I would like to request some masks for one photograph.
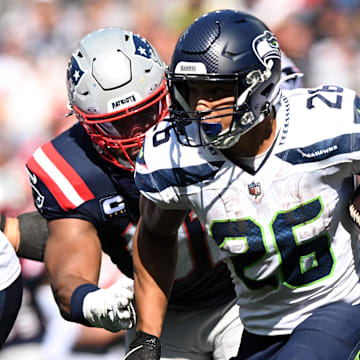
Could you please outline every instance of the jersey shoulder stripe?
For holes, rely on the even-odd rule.
[[[136,185],[140,191],[151,193],[160,192],[169,187],[184,187],[201,182],[204,180],[213,178],[225,162],[223,158],[210,154],[208,150],[204,148],[201,155],[199,153],[200,149],[183,146],[179,144],[172,128],[167,125],[166,121],[162,121],[158,126],[147,132],[142,150],[139,154],[137,160],[135,178]],[[162,137],[161,141],[157,141],[158,135],[166,131],[167,135]]]
[[[283,123],[283,133],[281,142],[276,155],[283,160],[293,165],[314,163],[324,161],[350,161],[359,156],[355,154],[360,151],[360,100],[353,91],[335,86],[325,85],[315,89],[301,89],[284,92],[282,98],[283,110],[278,113],[279,117]]]
[[[95,199],[94,195],[83,180],[65,159],[61,155],[55,148],[51,142],[49,142],[36,150],[30,160],[28,161],[27,166],[31,172],[37,175],[49,189],[56,199],[61,207],[65,210],[75,209],[83,203],[90,200]]]
[[[315,162],[322,161],[334,156],[339,155],[346,154],[351,152],[351,145],[354,138],[359,144],[360,140],[360,134],[345,134],[334,138],[328,139],[300,148],[295,148],[284,151],[275,155],[283,160],[294,165]]]
[[[198,183],[204,180],[208,180],[213,178],[223,164],[223,161],[208,163],[210,164],[200,164],[196,166],[191,166],[183,168],[171,168],[160,169],[150,172],[142,172],[140,168],[141,164],[146,167],[143,159],[138,161],[138,165],[135,180],[137,186],[140,191],[151,192],[156,192],[161,191],[169,187],[183,187]]]

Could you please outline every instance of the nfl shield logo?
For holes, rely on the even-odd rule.
[[[252,182],[252,183],[248,185],[248,187],[250,195],[252,195],[256,197],[260,195],[261,194],[261,190],[260,183],[258,183]]]

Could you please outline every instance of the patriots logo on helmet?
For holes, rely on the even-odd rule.
[[[280,59],[281,55],[280,48],[277,40],[274,34],[269,31],[264,31],[264,33],[258,36],[254,39],[252,44],[254,52],[258,58],[263,64],[267,68],[268,60],[272,58],[276,58]]]
[[[73,56],[72,56],[69,62],[67,70],[67,79],[69,91],[72,95],[74,93],[75,89],[85,72],[81,69],[75,57]]]
[[[161,66],[161,61],[158,55],[153,48],[149,42],[144,38],[143,38],[136,34],[133,34],[133,39],[135,47],[135,54],[146,58],[151,60],[155,62]]]

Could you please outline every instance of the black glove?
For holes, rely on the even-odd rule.
[[[141,331],[138,331],[135,338],[130,345],[128,350],[125,356],[124,360],[159,360],[161,353],[161,343],[159,339],[155,336],[146,333]]]

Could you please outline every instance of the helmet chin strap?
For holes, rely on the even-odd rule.
[[[239,121],[240,126],[244,127],[248,125],[249,127],[242,131],[240,127],[237,131],[235,130],[233,135],[228,136],[221,139],[214,143],[215,146],[221,149],[225,149],[229,148],[233,146],[239,141],[240,137],[246,133],[256,125],[263,121],[266,115],[266,112],[262,112],[258,118],[256,119],[252,111],[246,111],[241,117],[238,121]],[[239,108],[245,105],[249,95],[260,85],[271,77],[271,70],[273,63],[271,60],[268,67],[262,72],[259,70],[254,70],[248,73],[246,77],[246,83],[250,85],[246,90],[241,93],[236,102],[236,107]],[[219,133],[219,136],[224,135],[231,132],[231,127]],[[270,109],[270,103],[269,106]]]
[[[280,81],[274,88],[268,103],[266,104],[266,108],[262,110],[258,118],[256,119],[252,111],[248,111],[243,114],[239,120],[241,126],[251,125],[240,133],[241,129],[235,130],[233,135],[218,140],[213,145],[221,149],[226,149],[235,145],[239,140],[241,136],[245,134],[255,126],[262,122],[271,112],[271,105],[280,98],[280,90],[279,92]],[[238,108],[245,105],[249,95],[260,85],[271,77],[272,73],[273,62],[271,59],[266,69],[262,72],[259,70],[254,70],[248,73],[246,77],[246,82],[250,85],[238,98],[236,102],[237,109]],[[219,136],[226,135],[226,133],[231,131],[230,128],[219,133]]]
[[[68,101],[67,104],[68,113],[65,114],[65,116],[66,118],[71,116],[75,113],[74,112],[72,105],[70,101]]]
[[[128,169],[132,169],[134,168],[132,164],[127,160],[123,158],[118,154],[112,148],[107,146],[105,152],[105,149],[95,142],[92,141],[92,143],[95,149],[101,156],[106,158],[107,161],[109,161],[109,159],[107,158],[106,157],[106,151],[111,154],[116,161]],[[108,156],[109,158],[109,155],[107,155]]]
[[[121,164],[128,168],[133,168],[133,166],[130,162],[130,161],[120,155],[113,149],[111,147],[107,147],[107,151],[109,151],[116,160],[117,161]]]
[[[242,136],[248,132],[264,120],[266,116],[265,113],[261,113],[257,120],[255,124],[242,132],[237,133],[235,130],[235,133],[230,136],[220,139],[212,144],[216,147],[220,149],[226,149],[230,148],[236,144],[239,140],[241,136]],[[227,129],[222,132],[218,134],[220,135],[224,135],[231,130]]]
[[[235,145],[239,140],[242,134],[236,134],[238,135],[233,135],[219,140],[213,144],[216,148],[221,149],[228,149]],[[227,129],[226,131],[228,131]]]

